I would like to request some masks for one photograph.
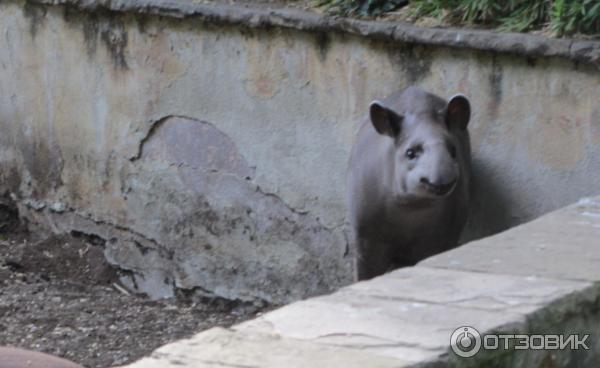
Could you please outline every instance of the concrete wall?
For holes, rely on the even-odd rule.
[[[107,258],[127,272],[129,285],[156,297],[172,295],[176,287],[234,299],[260,299],[283,302],[326,291],[352,281],[354,255],[345,219],[345,166],[357,123],[371,100],[414,83],[446,97],[460,91],[470,97],[473,109],[471,128],[477,192],[465,240],[492,234],[600,190],[600,75],[594,65],[557,57],[538,58],[459,48],[398,42],[384,37],[365,37],[341,31],[315,32],[253,24],[231,24],[193,16],[181,17],[143,13],[143,3],[135,12],[82,5],[75,1],[63,1],[67,5],[47,5],[42,2],[2,1],[0,7],[0,163],[2,182],[29,221],[56,232],[77,232],[103,241]]]

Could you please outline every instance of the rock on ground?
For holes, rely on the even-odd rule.
[[[9,346],[39,351],[68,359],[90,368],[105,368],[128,363],[140,358],[162,345],[214,326],[228,326],[254,316],[262,307],[222,300],[180,295],[177,299],[152,301],[143,296],[127,294],[116,283],[118,272],[105,262],[101,249],[90,239],[68,235],[43,237],[10,226],[0,239],[0,346]]]

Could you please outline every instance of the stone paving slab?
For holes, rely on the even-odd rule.
[[[587,282],[562,281],[502,275],[491,275],[479,273],[415,267],[400,270],[373,280],[353,285],[331,295],[295,303],[233,328],[239,331],[253,331],[363,350],[376,354],[417,362],[433,359],[444,354],[448,350],[451,333],[460,326],[476,326],[480,330],[486,331],[496,327],[524,321],[526,316],[555,300],[593,286]]]
[[[600,223],[600,198],[581,200],[576,204],[496,236],[471,243],[425,261],[414,267],[402,269],[371,280],[351,285],[332,294],[291,304],[229,329],[213,329],[159,349],[150,357],[129,366],[134,368],[177,367],[416,367],[584,367],[600,366]],[[523,352],[486,350],[471,360],[457,357],[450,351],[450,337],[453,331],[462,326],[474,326],[480,333],[590,334],[590,350],[578,351],[564,350],[558,351],[530,350]]]
[[[308,367],[323,368],[343,367],[348,368],[362,368],[366,367],[381,368],[401,368],[409,365],[401,360],[377,356],[365,352],[330,346],[282,337],[272,334],[268,335],[251,332],[235,332],[221,328],[213,328],[195,336],[189,339],[181,340],[158,349],[150,356],[127,367],[136,368],[205,367],[231,367],[248,368],[252,367],[279,368],[304,368]]]

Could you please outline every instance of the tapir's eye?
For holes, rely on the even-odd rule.
[[[405,154],[408,159],[412,160],[416,158],[417,156],[417,150],[412,148],[410,148],[406,150]]]

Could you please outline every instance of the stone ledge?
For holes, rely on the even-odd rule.
[[[185,0],[29,0],[29,2],[46,5],[62,5],[71,6],[87,11],[105,10],[148,14],[179,18],[193,17],[214,23],[239,24],[251,27],[267,27],[272,26],[317,32],[337,31],[367,37],[407,43],[451,47],[514,54],[529,57],[560,57],[579,62],[600,65],[600,41],[594,41],[563,39],[555,39],[534,35],[514,33],[499,33],[481,30],[418,27],[404,22],[380,22],[328,16],[293,8],[275,7],[248,7],[238,4],[196,3]]]
[[[160,348],[147,357],[128,367],[159,368],[180,367],[227,367],[304,368],[308,367],[331,368],[343,367],[348,368],[403,368],[409,364],[400,360],[383,357],[359,351],[282,337],[274,334],[235,332],[221,328],[213,328],[191,338],[173,343]]]
[[[184,340],[161,348],[150,357],[128,366],[132,368],[237,366],[252,367],[330,367],[378,366],[385,367],[469,367],[480,366],[511,367],[592,367],[600,364],[600,259],[600,198],[584,200],[532,222],[431,258],[414,267],[402,269],[371,280],[354,284],[329,295],[294,303],[227,330],[215,329],[198,334],[191,340]],[[471,359],[459,358],[450,351],[450,337],[453,331],[462,326],[472,326],[481,333],[536,334],[589,334],[589,350],[523,351],[483,350]]]

